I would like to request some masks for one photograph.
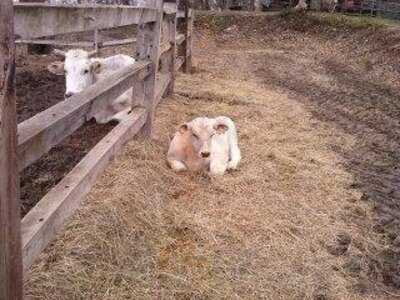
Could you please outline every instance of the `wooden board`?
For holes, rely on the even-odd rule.
[[[140,104],[146,108],[147,115],[147,119],[142,131],[145,136],[149,137],[151,136],[155,104],[155,92],[156,74],[158,70],[160,54],[161,26],[163,15],[163,0],[155,0],[158,13],[155,23],[146,23],[145,20],[141,20],[138,28],[136,50],[136,57],[138,61],[145,59],[151,60],[152,62],[150,75],[142,82],[135,82],[133,89],[134,90],[133,97],[133,103],[137,103]]]
[[[22,229],[23,261],[24,269],[27,270],[41,252],[63,227],[65,222],[79,206],[96,181],[98,177],[105,169],[109,163],[123,146],[128,141],[142,128],[146,118],[146,114],[144,109],[135,109],[127,118],[118,125],[90,151],[74,169],[36,205],[22,220]]]
[[[0,299],[5,299],[22,300],[23,296],[23,281],[21,247],[20,232],[20,211],[18,185],[19,184],[17,162],[17,132],[16,109],[15,80],[15,48],[13,30],[13,9],[12,0],[2,0],[0,3]]]
[[[171,48],[169,52],[169,57],[167,61],[167,68],[170,75],[170,78],[167,90],[165,95],[168,96],[172,95],[174,91],[176,74],[175,68],[176,58],[176,51],[177,29],[177,21],[176,14],[173,14],[168,16],[169,36],[169,41],[171,45]]]
[[[192,38],[193,24],[194,20],[192,16],[191,17],[191,12],[192,10],[188,7],[188,3],[186,1],[185,13],[186,17],[184,21],[185,21],[185,40],[183,44],[184,52],[185,59],[183,67],[185,73],[191,73],[192,67]]]
[[[50,108],[19,124],[18,129],[19,136],[18,140],[19,170],[22,170],[37,160],[65,138],[71,134],[81,126],[86,120],[86,116],[90,109],[91,105],[94,101],[101,102],[106,102],[108,99],[117,97],[131,87],[135,78],[141,73],[139,77],[143,78],[147,76],[149,70],[147,68],[151,63],[148,61],[141,61],[133,66],[127,67],[105,79],[91,86],[84,91],[71,97],[66,101],[61,102]]]
[[[81,47],[93,47],[95,43],[93,42],[88,41],[74,42],[70,42],[58,40],[38,39],[19,39],[21,40],[16,40],[16,44],[28,44],[47,45],[58,46]],[[129,44],[134,43],[136,42],[136,38],[127,38],[129,39],[125,39],[115,40],[109,41],[99,42],[99,46],[100,48],[105,47],[115,46]]]
[[[156,21],[157,13],[156,9],[146,8],[137,8],[129,6],[99,5],[85,6],[87,5],[61,6],[57,6],[45,4],[18,3],[14,4],[15,12],[15,33],[23,39],[29,39],[68,33],[77,32],[116,27],[134,24],[138,24],[140,20],[145,23]]]

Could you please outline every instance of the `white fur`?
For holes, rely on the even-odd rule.
[[[295,10],[306,10],[308,6],[306,2],[306,0],[299,0],[298,4],[295,6]]]
[[[229,127],[227,131],[226,131],[224,135],[226,136],[225,140],[228,145],[229,151],[229,159],[227,167],[229,169],[236,169],[238,166],[240,162],[241,158],[241,152],[238,146],[238,139],[236,127],[234,123],[230,118],[221,116],[215,119],[216,122],[222,123]]]
[[[105,58],[90,58],[89,53],[80,49],[73,49],[65,53],[65,59],[64,63],[54,63],[49,66],[49,70],[59,76],[64,70],[66,81],[66,95],[75,94],[81,92],[98,81],[105,79],[122,68],[128,66],[132,65],[136,62],[132,57],[120,54]],[[132,104],[132,87],[115,99],[111,99],[106,103],[101,104],[97,102],[94,102],[86,119],[96,118],[96,122],[103,124],[113,120],[121,121],[129,112]]]
[[[180,171],[189,169],[195,171],[209,169],[210,175],[223,175],[228,169],[236,169],[241,159],[241,153],[239,148],[236,127],[233,121],[227,117],[222,116],[214,119],[203,117],[195,119],[187,123],[177,131],[172,140],[168,151],[167,160],[172,169],[176,171]],[[218,129],[218,125],[224,125],[226,130],[222,132]],[[205,153],[209,153],[209,157],[201,157]]]

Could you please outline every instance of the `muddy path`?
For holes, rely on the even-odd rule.
[[[33,299],[357,299],[395,299],[399,293],[399,176],[399,72],[396,57],[380,45],[398,43],[397,34],[383,42],[377,28],[337,28],[307,20],[261,17],[198,20],[195,41],[195,74],[178,76],[175,95],[161,103],[157,110],[154,136],[151,141],[133,140],[99,181],[80,210],[57,241],[47,249],[32,270],[26,283],[26,294]],[[181,122],[203,115],[228,115],[237,123],[243,159],[240,169],[217,180],[202,174],[174,174],[166,165],[165,158],[170,136]]]

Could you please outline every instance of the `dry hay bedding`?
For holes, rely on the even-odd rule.
[[[338,29],[330,23],[312,21],[308,30],[301,26],[308,18],[298,21],[288,18],[246,18],[236,17],[222,23],[200,20],[203,29],[196,32],[195,53],[198,68],[195,75],[179,75],[177,83],[177,93],[162,103],[157,111],[154,139],[132,141],[99,181],[62,236],[44,252],[28,276],[25,293],[35,299],[135,299],[139,298],[202,299],[212,298],[327,299],[394,299],[397,295],[397,239],[398,226],[397,191],[398,135],[398,73],[394,57],[380,44],[398,42],[397,32],[389,39],[387,29],[366,27]],[[170,135],[181,122],[201,115],[229,115],[237,122],[244,159],[239,170],[217,179],[211,179],[202,174],[174,174],[164,163]],[[220,32],[218,26],[227,27],[238,23],[238,29]],[[387,41],[382,41],[382,33],[386,34]]]

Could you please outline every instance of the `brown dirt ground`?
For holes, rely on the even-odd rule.
[[[239,17],[212,20],[199,18],[195,41],[196,74],[178,76],[176,95],[165,100],[157,110],[154,139],[132,141],[97,183],[84,205],[68,224],[65,231],[41,256],[28,275],[25,294],[33,299],[395,299],[400,296],[399,233],[400,222],[399,191],[399,69],[397,49],[400,36],[394,29],[338,27],[316,21],[312,17],[286,16],[285,18]],[[211,179],[203,174],[175,174],[166,166],[165,158],[170,136],[178,124],[202,115],[227,115],[235,120],[238,126],[243,159],[240,169],[221,178]],[[220,31],[236,23],[237,29]]]

